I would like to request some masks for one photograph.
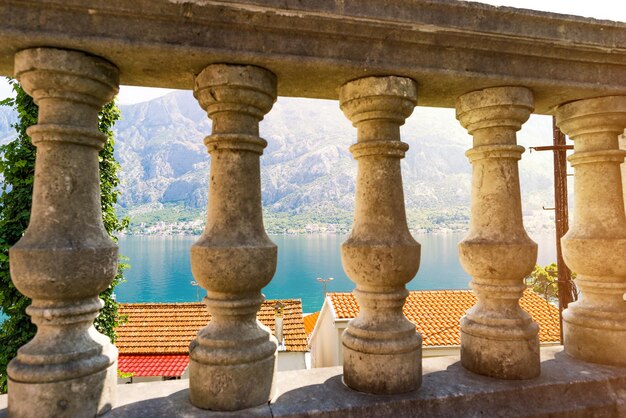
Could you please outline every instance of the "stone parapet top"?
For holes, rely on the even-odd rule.
[[[278,373],[277,393],[271,404],[247,410],[230,413],[219,413],[201,410],[192,406],[188,400],[188,380],[131,384],[118,387],[118,406],[104,417],[205,417],[209,418],[226,417],[382,417],[424,416],[437,417],[500,416],[521,417],[525,416],[576,417],[600,416],[616,418],[626,416],[626,398],[622,395],[626,382],[626,368],[610,367],[577,361],[564,354],[561,346],[541,348],[542,374],[536,379],[517,381],[500,380],[477,375],[463,369],[455,356],[423,359],[423,384],[417,392],[401,395],[368,395],[348,389],[341,381],[342,367],[283,372]],[[0,418],[6,418],[7,395],[0,395]]]
[[[505,7],[495,7],[473,2],[437,0],[396,0],[392,7],[378,0],[363,0],[356,2],[307,0],[297,1],[260,0],[206,1],[137,0],[133,1],[70,0],[60,1],[41,0],[20,1],[13,0],[0,2],[0,75],[12,76],[14,54],[19,50],[41,45],[82,51],[107,59],[120,68],[121,84],[184,89],[192,89],[195,75],[210,63],[242,63],[267,68],[277,76],[279,96],[337,99],[340,85],[360,77],[393,75],[413,78],[419,85],[419,103],[424,106],[453,107],[456,97],[469,91],[494,86],[524,85],[534,91],[536,112],[548,113],[559,104],[584,98],[626,94],[626,24]]]

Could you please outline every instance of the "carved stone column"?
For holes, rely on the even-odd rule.
[[[626,225],[620,164],[624,162],[626,151],[619,149],[618,137],[626,126],[626,96],[613,96],[576,101],[559,107],[556,111],[557,123],[561,130],[574,140],[574,154],[568,158],[575,171],[574,218],[568,233],[562,238],[563,254],[568,267],[577,273],[576,285],[581,292],[579,300],[570,304],[563,314],[564,349],[567,354],[582,360],[611,365],[626,366],[626,266]]]
[[[341,109],[358,130],[358,141],[350,149],[358,164],[354,223],[351,235],[342,246],[342,263],[347,274],[356,284],[355,294],[360,306],[360,313],[349,324],[343,335],[344,381],[349,387],[363,392],[385,394],[408,392],[417,389],[421,383],[421,336],[417,333],[414,325],[403,315],[402,308],[408,293],[405,286],[418,272],[420,256],[420,246],[409,233],[406,221],[400,162],[409,146],[400,141],[400,127],[412,112],[417,100],[417,85],[412,79],[391,76],[387,77],[369,77],[350,82],[343,86],[340,93]]]
[[[262,217],[260,175],[260,156],[267,143],[259,137],[259,122],[271,108],[276,98],[276,77],[270,72],[260,67],[216,64],[208,66],[196,78],[194,94],[213,122],[212,135],[204,139],[211,157],[208,217],[204,233],[191,249],[191,264],[194,277],[207,291],[206,303],[213,318],[190,345],[190,397],[193,404],[201,408],[217,410],[238,410],[266,403],[272,396],[276,362],[277,343],[269,329],[257,321],[256,314],[264,299],[260,291],[272,278],[276,267],[277,249],[265,233]]]
[[[540,374],[538,328],[527,313],[521,309],[518,302],[525,288],[524,279],[533,269],[537,255],[537,246],[528,236],[523,226],[518,168],[518,162],[525,148],[516,145],[516,134],[533,110],[533,93],[524,87],[496,87],[473,92],[460,96],[456,104],[457,118],[473,137],[473,148],[466,153],[473,167],[472,185],[471,218],[469,232],[459,246],[460,261],[466,272],[472,276],[471,287],[479,300],[461,320],[461,363],[467,369],[479,374],[506,379],[524,379],[536,377]]]
[[[118,69],[108,61],[79,52],[47,48],[22,50],[15,56],[15,74],[26,92],[32,95],[39,108],[38,124],[27,130],[37,150],[33,197],[30,224],[22,239],[10,251],[11,278],[19,291],[33,300],[27,311],[38,328],[36,336],[19,350],[17,356],[8,366],[9,388],[9,416],[14,417],[90,417],[106,412],[115,401],[117,377],[117,351],[108,338],[95,330],[92,324],[103,304],[97,295],[109,286],[117,272],[117,247],[107,235],[102,222],[100,197],[98,153],[107,139],[98,129],[98,112],[103,105],[111,100],[118,89]]]
[[[626,207],[626,159],[622,164],[622,190],[624,197],[624,207]],[[626,131],[624,131],[619,137],[619,147],[622,151],[626,151]]]

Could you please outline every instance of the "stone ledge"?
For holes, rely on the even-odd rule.
[[[194,76],[210,63],[243,63],[265,67],[278,75],[278,95],[285,96],[337,99],[339,87],[348,81],[365,76],[394,75],[413,78],[419,85],[419,104],[426,106],[453,107],[457,96],[480,88],[508,85],[523,85],[534,90],[536,113],[549,113],[555,105],[583,98],[626,94],[626,24],[517,9],[489,6],[471,2],[438,0],[394,0],[393,5],[377,0],[361,0],[357,2],[311,0],[288,1],[268,0],[211,1],[133,0],[5,0],[0,3],[0,75],[12,75],[14,53],[22,49],[45,46],[79,50],[108,59],[119,67],[122,84],[191,89]]]
[[[376,396],[359,393],[346,388],[341,381],[341,367],[326,368],[278,373],[277,395],[270,405],[232,413],[218,413],[196,409],[188,401],[188,380],[122,385],[118,387],[118,406],[105,417],[242,417],[387,417],[423,416],[438,417],[564,417],[626,417],[626,368],[610,367],[575,361],[564,354],[561,346],[541,348],[542,374],[539,378],[523,381],[508,381],[489,378],[470,373],[461,367],[457,357],[426,358],[423,362],[423,386],[416,392],[395,396]],[[0,397],[0,418],[6,417],[6,394]]]

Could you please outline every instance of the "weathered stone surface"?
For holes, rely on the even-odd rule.
[[[618,137],[626,126],[626,96],[612,96],[579,101],[560,106],[556,111],[557,124],[574,142],[574,154],[568,159],[574,168],[574,218],[568,233],[562,238],[563,256],[569,268],[578,273],[576,284],[581,293],[579,301],[570,304],[563,314],[563,330],[565,351],[571,356],[587,361],[626,367],[626,256],[626,222],[620,166],[624,161],[626,151],[619,149]]]
[[[118,406],[104,417],[108,418],[132,418],[185,417],[236,418],[271,418],[272,416],[268,402],[263,405],[243,410],[230,412],[222,411],[209,411],[197,408],[190,402],[189,380],[182,380],[153,383],[141,383],[121,386],[120,394],[124,393],[118,401]]]
[[[299,1],[245,0],[234,2],[194,0],[185,1],[145,0],[103,2],[99,0],[68,0],[62,1],[1,1],[0,52],[0,75],[11,75],[14,53],[25,48],[44,45],[82,50],[105,58],[119,66],[123,84],[191,89],[196,75],[209,63],[223,62],[252,64],[269,69],[279,77],[279,95],[338,99],[338,87],[351,80],[368,76],[393,74],[420,80],[420,105],[454,107],[454,99],[467,92],[496,85],[525,85],[535,92],[536,112],[548,114],[560,103],[597,96],[626,94],[626,24],[486,5],[465,1],[395,0],[393,6],[379,0],[362,0],[357,2],[304,0]]]
[[[554,418],[623,417],[626,412],[626,398],[623,391],[626,386],[626,370],[573,361],[562,353],[562,347],[542,348],[542,375],[536,379],[524,380],[500,380],[482,376],[469,372],[462,367],[457,356],[430,358],[423,359],[423,381],[420,390],[405,394],[386,396],[374,396],[353,391],[341,384],[340,367],[316,369],[300,372],[286,372],[278,374],[278,395],[270,406],[273,417],[297,418],[312,417],[336,418],[431,417],[459,418],[474,417],[539,417],[547,416]]]
[[[517,162],[525,148],[516,145],[516,132],[528,118],[533,109],[533,93],[524,87],[496,87],[465,94],[457,99],[457,118],[473,137],[473,148],[466,153],[472,164],[472,196],[470,230],[459,246],[460,261],[465,271],[472,276],[471,287],[477,295],[478,301],[461,320],[461,361],[464,367],[479,374],[506,379],[524,379],[536,377],[540,373],[538,327],[527,313],[522,310],[518,302],[525,288],[523,280],[534,268],[538,247],[528,236],[523,226],[518,168]]]
[[[276,363],[277,342],[267,327],[258,322],[256,315],[264,299],[260,291],[271,280],[276,268],[277,249],[265,233],[262,217],[259,158],[267,142],[259,137],[259,122],[271,108],[276,98],[276,79],[272,73],[260,67],[218,64],[209,66],[197,76],[194,94],[213,121],[213,133],[204,140],[212,157],[207,223],[203,234],[193,246],[191,252],[192,273],[200,285],[208,291],[205,300],[212,318],[208,326],[201,330],[190,346],[190,400],[197,407],[216,410],[238,410],[265,404],[272,396]]]
[[[370,393],[400,393],[418,389],[421,379],[421,336],[416,332],[413,324],[403,315],[402,308],[408,293],[405,286],[415,275],[419,267],[420,247],[410,234],[406,222],[400,164],[408,145],[400,141],[400,126],[412,112],[417,100],[417,84],[409,78],[392,77],[370,77],[350,82],[342,87],[340,95],[340,107],[358,130],[358,141],[350,149],[358,163],[354,222],[351,234],[341,249],[343,267],[350,279],[356,283],[355,295],[361,308],[358,316],[350,322],[342,337],[343,351],[344,382],[353,389]]]
[[[27,129],[37,150],[31,220],[25,235],[10,251],[11,278],[18,290],[33,300],[27,311],[38,328],[36,336],[27,344],[19,349],[17,357],[8,364],[9,390],[9,411],[12,417],[54,416],[59,417],[88,417],[110,409],[115,400],[117,350],[106,337],[95,330],[93,322],[103,304],[97,295],[110,284],[117,272],[117,247],[108,236],[103,226],[100,201],[98,153],[107,139],[98,129],[98,111],[117,91],[117,67],[104,60],[79,52],[45,48],[20,51],[15,58],[15,76],[39,106],[38,124]]]
[[[625,209],[626,207],[626,159],[625,162],[621,164],[622,180],[622,184],[624,203]],[[620,149],[626,151],[626,130],[619,138]]]
[[[423,362],[423,384],[419,391],[398,395],[374,396],[351,390],[341,383],[341,367],[281,372],[277,376],[277,393],[271,404],[247,410],[228,413],[202,410],[192,406],[188,400],[187,380],[120,385],[118,406],[105,416],[130,418],[145,417],[204,417],[208,418],[237,417],[316,417],[333,418],[356,417],[390,418],[423,416],[452,418],[482,417],[527,417],[582,418],[595,417],[620,418],[626,415],[626,369],[576,361],[562,352],[562,347],[541,348],[542,373],[539,378],[527,380],[502,380],[481,376],[467,371],[460,365],[458,357],[425,358]],[[0,418],[6,418],[6,395],[0,395]]]

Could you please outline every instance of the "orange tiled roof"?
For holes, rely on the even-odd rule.
[[[119,309],[119,313],[127,317],[126,322],[117,328],[118,339],[115,343],[121,355],[136,354],[188,354],[188,347],[191,340],[196,337],[198,330],[204,327],[211,320],[204,303],[121,303]],[[283,305],[283,334],[285,339],[286,351],[302,352],[307,351],[307,340],[303,324],[301,300],[280,300]],[[274,306],[277,300],[269,300],[264,302],[257,316],[260,322],[267,326],[274,332]]]
[[[120,355],[118,359],[118,368],[121,372],[128,373],[132,373],[133,377],[158,376],[177,377],[181,377],[189,364],[189,355]]]
[[[304,319],[304,326],[307,337],[311,336],[310,335],[313,331],[316,323],[320,313],[319,311],[308,315],[304,316],[303,321]]]
[[[403,311],[407,318],[416,325],[416,329],[422,334],[424,346],[437,346],[460,345],[460,328],[459,321],[466,311],[475,304],[476,298],[471,290],[442,290],[440,291],[411,291],[404,306]],[[526,290],[520,301],[521,307],[530,314],[540,327],[539,337],[541,342],[556,342],[560,341],[559,318],[559,310],[531,290]],[[349,293],[328,293],[337,318],[355,318],[359,310],[359,306],[353,294]]]

